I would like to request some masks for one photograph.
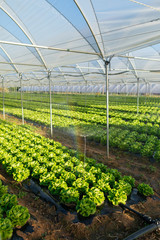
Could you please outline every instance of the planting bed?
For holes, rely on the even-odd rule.
[[[78,222],[80,223],[74,223],[75,215],[70,213],[65,214],[61,212],[58,213],[58,219],[57,216],[57,212],[55,208],[50,206],[49,204],[42,201],[31,193],[27,192],[27,194],[18,193],[22,197],[20,201],[24,201],[28,208],[29,203],[26,202],[27,196],[31,195],[32,202],[40,201],[40,205],[47,209],[53,208],[52,216],[53,222],[51,228],[45,228],[48,230],[46,232],[42,233],[43,226],[40,226],[39,233],[37,227],[40,223],[40,219],[36,222],[34,214],[30,221],[31,225],[34,226],[34,232],[30,233],[25,233],[22,231],[18,230],[18,234],[22,236],[25,239],[62,239],[81,239],[122,239],[130,233],[138,229],[138,225],[144,226],[144,222],[132,213],[122,213],[121,208],[117,207],[117,211],[108,215],[100,215],[102,214],[95,215],[89,225],[86,225],[86,223]],[[158,210],[160,206],[159,201],[148,198],[146,203],[140,203],[133,207],[139,210],[144,213],[149,213],[154,218],[159,216]],[[143,237],[142,239],[158,239],[159,236],[157,232],[149,235],[150,238]],[[154,175],[151,170],[147,169],[148,174],[154,176],[159,174],[159,170],[157,170]],[[105,159],[103,146],[99,151],[102,157],[102,160]],[[6,180],[10,178],[2,169],[2,175]],[[87,150],[87,154],[91,155],[91,148],[95,147],[90,145]],[[122,170],[123,174],[127,174],[127,166],[125,171],[124,164]],[[113,162],[112,155],[111,159],[108,161],[109,165],[114,165]],[[48,134],[41,129],[34,129],[44,134]],[[38,209],[38,218],[42,218],[41,213]],[[129,162],[130,156],[125,156],[125,160]],[[120,163],[122,161],[121,156],[116,161]],[[18,191],[27,191],[20,187]],[[141,174],[147,170],[142,168]],[[69,145],[71,142],[71,138],[67,143]],[[142,164],[137,167],[142,167],[144,163],[140,163]],[[35,238],[36,234],[38,234],[39,238]],[[15,186],[11,186],[15,191]],[[139,178],[144,178],[145,181],[145,174],[144,176]],[[151,212],[150,208],[155,209]],[[82,141],[81,147],[83,147],[83,143]],[[136,174],[136,169],[133,173]],[[48,222],[46,219],[46,226]],[[48,216],[44,216],[45,219]],[[105,229],[107,225],[107,230]],[[114,233],[116,229],[116,234]],[[93,153],[96,156],[95,152]],[[58,228],[61,226],[61,229]],[[48,229],[52,229],[51,231]]]
[[[1,164],[1,179],[8,184],[11,192],[16,193],[20,204],[28,207],[31,217],[26,226],[21,229],[15,229],[13,239],[94,239],[122,239],[145,225],[145,222],[136,215],[127,210],[123,212],[122,207],[116,206],[121,202],[125,203],[134,185],[134,180],[122,177],[126,175],[134,176],[136,187],[141,183],[150,184],[155,194],[154,199],[150,197],[145,199],[134,193],[138,190],[134,188],[129,203],[133,208],[154,218],[160,218],[160,208],[159,199],[160,195],[159,146],[159,115],[158,98],[150,98],[148,102],[142,97],[138,115],[136,114],[135,97],[128,97],[126,105],[125,97],[118,97],[118,102],[115,96],[111,97],[110,108],[110,158],[106,159],[106,127],[105,98],[101,96],[87,96],[87,102],[80,96],[66,96],[68,105],[61,102],[65,95],[55,95],[53,109],[54,141],[49,139],[49,125],[48,94],[42,94],[43,102],[39,94],[24,94],[24,109],[26,125],[18,127],[1,122]],[[5,99],[5,111],[11,115],[6,115],[6,119],[21,126],[21,120],[13,116],[21,117],[20,96],[18,92],[16,99],[14,94]],[[159,233],[154,232],[140,239],[159,239]],[[144,190],[149,195],[153,194],[152,190]],[[27,182],[31,177],[34,182]],[[51,198],[46,199],[46,192]],[[90,158],[97,159],[98,164]],[[86,158],[81,153],[86,152]],[[23,181],[23,185],[17,182]],[[31,102],[28,97],[32,97]],[[86,146],[84,136],[86,136]],[[62,142],[60,144],[53,141]],[[78,149],[79,154],[75,153]],[[110,170],[114,168],[119,170]]]
[[[110,110],[109,114],[110,120],[110,146],[117,148],[120,150],[129,152],[135,154],[140,154],[141,156],[153,158],[156,161],[160,161],[160,135],[159,98],[153,97],[146,99],[146,97],[141,97],[140,100],[139,112],[137,115],[136,97],[112,96],[110,98]],[[106,142],[106,115],[105,96],[88,96],[66,95],[55,94],[53,97],[53,110],[52,108],[53,116],[53,126],[59,130],[78,135],[86,135],[88,140],[100,143],[105,146]],[[49,98],[48,94],[44,94],[24,93],[24,118],[41,125],[50,126],[50,121]],[[22,113],[21,108],[20,93],[5,93],[5,110],[6,112],[20,118]],[[1,112],[3,108],[1,102],[0,106]],[[87,99],[85,103],[85,99]]]

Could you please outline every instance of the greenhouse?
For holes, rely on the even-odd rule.
[[[111,1],[97,0],[42,0],[36,1],[30,0],[0,0],[0,180],[0,240],[34,240],[38,239],[45,240],[104,240],[160,239],[160,96],[160,4],[158,0],[115,0]]]

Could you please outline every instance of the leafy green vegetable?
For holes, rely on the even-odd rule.
[[[76,181],[73,182],[72,186],[76,188],[74,189],[77,189],[80,194],[86,194],[89,188],[89,183],[87,182],[82,178],[77,178]]]
[[[60,193],[60,198],[63,203],[76,203],[79,199],[79,192],[75,189],[76,188],[70,187],[66,189],[62,189]]]
[[[32,171],[32,177],[37,178],[38,179],[41,174],[47,174],[47,168],[39,165],[39,166],[34,167]]]
[[[69,172],[65,171],[67,172],[62,172],[61,176],[62,180],[63,178],[64,180],[67,184],[68,186],[72,186],[72,183],[76,180],[76,176],[71,172]]]
[[[39,179],[40,185],[47,186],[48,186],[50,182],[54,181],[56,179],[55,174],[51,172],[49,173],[47,172],[46,174],[46,172],[42,175],[41,175]]]
[[[102,178],[105,183],[109,183],[111,187],[113,187],[115,180],[115,178],[113,174],[109,172],[105,173],[102,173],[101,176],[101,180]]]
[[[91,199],[86,196],[83,196],[82,200],[80,200],[77,204],[76,209],[78,213],[84,217],[87,217],[95,213],[96,211],[96,205]]]
[[[63,189],[67,189],[68,187],[66,183],[63,179],[55,179],[55,180],[51,182],[48,188],[50,192],[54,195],[59,195],[60,191]]]
[[[86,182],[88,182],[91,188],[96,182],[96,178],[95,175],[89,172],[85,172],[84,176],[83,176]]]
[[[1,208],[5,211],[11,209],[12,207],[13,206],[18,204],[17,200],[17,196],[13,194],[14,195],[12,195],[8,193],[7,193],[3,195],[2,196],[0,199],[0,204]]]
[[[107,197],[108,197],[108,199],[112,204],[117,206],[118,205],[121,203],[125,204],[127,200],[127,194],[121,189],[112,189],[109,193]]]
[[[0,218],[4,217],[3,216],[3,210],[0,206]]]
[[[7,218],[9,218],[11,220],[12,224],[13,227],[20,226],[26,225],[25,224],[30,217],[30,216],[29,212],[27,208],[20,205],[15,205],[17,206],[13,206],[8,212],[7,210]]]
[[[29,169],[22,167],[24,168],[17,167],[13,173],[13,179],[18,182],[21,182],[25,180],[30,176],[30,172]]]
[[[6,240],[11,238],[12,237],[13,229],[11,221],[7,218],[3,219],[4,218],[0,218],[0,239],[2,240]]]
[[[140,193],[145,196],[150,196],[154,194],[154,192],[152,188],[147,184],[143,183],[142,183],[138,185],[138,189],[139,193]]]
[[[0,181],[0,198],[3,194],[7,193],[8,189],[8,187],[3,185],[1,179]]]
[[[93,187],[87,192],[87,193],[86,195],[98,206],[102,205],[105,199],[104,194],[104,193],[97,188]]]
[[[122,180],[129,183],[133,188],[135,185],[135,179],[131,176],[125,176],[127,175],[123,176],[123,179]]]
[[[100,178],[97,182],[97,187],[101,190],[103,191],[101,192],[108,193],[111,189],[111,187],[108,181],[101,178],[101,180]]]
[[[113,174],[113,176],[114,176],[116,181],[120,180],[121,179],[122,179],[121,173],[116,169],[107,169],[107,172]]]
[[[132,186],[128,183],[122,180],[119,180],[119,182],[115,182],[114,188],[116,189],[120,189],[124,191],[127,195],[127,196],[131,194],[132,188]]]

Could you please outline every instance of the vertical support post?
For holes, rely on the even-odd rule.
[[[51,88],[51,71],[48,71],[48,75],[49,85],[49,93],[50,107],[50,125],[51,133],[51,137],[53,137],[53,132],[52,117],[52,103]]]
[[[69,88],[69,82],[67,82],[66,95],[67,93],[67,106],[68,104],[68,100]]]
[[[137,78],[137,115],[139,112],[139,78]]]
[[[107,128],[107,140],[106,144],[107,150],[107,158],[109,158],[109,86],[108,71],[108,66],[109,62],[107,61],[103,62],[105,63],[105,70],[106,86],[106,116],[107,126],[106,124]]]
[[[103,90],[102,94],[104,95],[104,91],[105,85],[103,85]]]
[[[126,93],[127,97],[129,94],[128,89],[129,91],[129,87],[126,82]]]
[[[147,83],[149,84],[149,95],[151,98],[151,83]]]
[[[85,165],[86,153],[86,136],[84,136],[84,163]]]
[[[4,78],[5,77],[1,76],[2,82],[2,87],[3,101],[3,119],[5,119],[5,107],[4,100],[5,96],[4,85]]]
[[[21,103],[22,113],[22,123],[24,126],[24,115],[23,102],[22,88],[22,73],[19,73],[20,83],[21,99]]]
[[[86,107],[86,101],[87,89],[87,82],[86,80],[85,91],[85,109]]]
[[[148,86],[147,82],[145,83],[146,87],[145,100],[145,105],[146,103],[147,94],[148,90]]]

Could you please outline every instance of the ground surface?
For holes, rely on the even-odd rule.
[[[19,203],[29,208],[31,216],[28,229],[31,231],[25,233],[20,230],[16,230],[16,236],[14,240],[22,239],[27,240],[60,240],[64,239],[73,240],[120,240],[143,227],[147,224],[133,213],[126,211],[123,212],[119,207],[116,212],[105,215],[99,215],[95,216],[90,224],[86,225],[83,223],[73,223],[73,215],[69,213],[66,215],[59,212],[57,216],[56,208],[25,189],[22,185],[15,183],[5,172],[1,166],[0,171],[0,178],[8,185],[11,192],[17,195],[19,199]],[[147,159],[121,152],[117,150],[111,150],[109,159],[106,158],[106,147],[100,145],[92,142],[87,142],[86,149],[87,156],[92,157],[104,163],[109,167],[116,168],[124,174],[133,176],[137,181],[149,183],[154,189],[156,195],[160,197],[160,171],[159,167],[160,163],[152,163]],[[131,207],[142,213],[150,216],[154,219],[160,217],[160,201],[149,198],[144,202],[134,205]],[[69,147],[74,147],[84,152],[84,142],[82,138],[75,139],[75,137],[60,133],[56,130],[54,130],[54,139]],[[140,238],[142,240],[160,240],[160,231],[155,231]],[[36,126],[35,131],[49,138],[49,131],[46,127],[40,126],[41,127]],[[21,125],[21,121],[16,118],[7,116],[6,119]],[[30,125],[34,125],[31,122]],[[23,238],[18,238],[19,236]]]

